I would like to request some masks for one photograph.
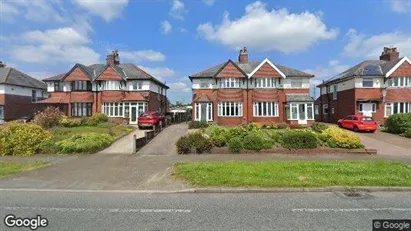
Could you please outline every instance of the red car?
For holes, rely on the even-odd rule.
[[[149,111],[141,114],[138,119],[138,127],[141,128],[147,127],[151,127],[155,125],[160,125],[164,126],[165,124],[165,117],[161,115],[157,112],[153,111]]]
[[[351,116],[346,116],[346,117],[339,120],[338,121],[338,126],[342,128],[351,129],[357,132],[360,131],[367,131],[374,132],[376,131],[378,126],[377,124],[372,117],[365,116],[361,115],[349,115]]]

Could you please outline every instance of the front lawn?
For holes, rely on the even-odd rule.
[[[49,163],[47,162],[27,162],[19,163],[11,162],[13,163],[4,162],[0,162],[0,177],[2,177],[16,174],[24,171],[28,171],[38,169],[49,165]]]
[[[333,186],[411,186],[411,166],[399,162],[377,161],[329,161],[325,162],[319,161],[277,161],[257,162],[235,161],[229,161],[227,162],[197,162],[177,163],[174,167],[174,174],[177,178],[185,180],[196,186],[249,187],[310,187]]]

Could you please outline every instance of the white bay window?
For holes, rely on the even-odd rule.
[[[240,86],[240,79],[238,78],[223,78],[221,79],[220,80],[220,88],[239,88]]]
[[[287,105],[286,106],[286,110],[287,120],[313,120],[314,118],[314,108],[313,103],[291,103]]]
[[[274,102],[254,102],[253,105],[253,116],[256,117],[278,117],[278,103]]]
[[[411,77],[393,77],[388,80],[388,83],[389,87],[411,87]]]
[[[212,103],[196,103],[195,106],[195,120],[198,121],[213,121],[213,110]]]
[[[104,81],[102,86],[103,90],[120,90],[121,85],[120,82],[121,81]]]
[[[393,103],[385,103],[385,111],[384,116],[387,117],[388,117],[394,114],[403,113],[411,113],[411,102],[397,102]]]
[[[219,102],[218,105],[218,116],[223,117],[242,117],[243,115],[243,103],[241,102]]]
[[[255,79],[255,88],[276,88],[279,83],[280,85],[280,79],[274,78],[259,78]]]

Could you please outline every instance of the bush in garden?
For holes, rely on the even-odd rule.
[[[242,141],[247,134],[248,134],[248,130],[242,126],[238,126],[236,127],[230,128],[226,134],[226,139],[228,140],[234,137],[239,137]]]
[[[208,127],[208,123],[205,121],[190,121],[189,124],[189,129],[193,129],[206,128]]]
[[[244,137],[243,144],[244,149],[251,150],[259,151],[263,149],[264,149],[264,140],[262,136],[256,133],[250,133]]]
[[[277,126],[278,129],[285,129],[289,128],[289,125],[286,123],[278,123]]]
[[[59,125],[63,127],[73,127],[80,126],[81,124],[81,120],[67,117],[68,116],[62,116],[60,120],[59,121]]]
[[[404,132],[404,136],[408,138],[411,138],[411,128],[409,128]]]
[[[334,126],[327,128],[323,133],[326,137],[328,146],[334,148],[342,148],[351,149],[360,148],[364,148],[364,145],[362,145],[359,136],[353,133],[344,130]]]
[[[222,135],[222,136],[226,136],[228,129],[225,128],[217,125],[211,125],[206,129],[205,134],[207,134],[210,138],[214,138],[214,137]]]
[[[190,153],[192,148],[195,148],[196,152],[197,153],[201,153],[210,152],[213,146],[211,139],[207,138],[208,137],[203,136],[203,134],[199,132],[195,132],[197,133],[192,133],[186,136],[180,138],[176,143],[177,148],[177,152],[180,154],[186,154]]]
[[[51,133],[40,126],[36,124],[28,123],[24,124],[13,122],[7,124],[0,132],[0,155],[27,156],[31,155],[36,154],[40,151],[42,147],[42,143],[49,141],[52,137]]]
[[[238,137],[234,137],[229,140],[228,145],[229,150],[233,153],[238,153],[243,149],[243,145],[242,140]]]
[[[224,134],[218,134],[220,135],[216,135],[212,137],[211,138],[213,145],[217,147],[224,147],[226,144],[226,136],[222,135]]]
[[[58,125],[60,120],[64,114],[57,108],[51,107],[47,107],[46,109],[40,112],[36,113],[33,122],[38,125],[39,125],[44,128],[50,128]]]
[[[191,143],[189,138],[187,137],[189,136],[183,136],[178,139],[176,143],[177,149],[177,153],[180,154],[189,154],[191,150]]]
[[[302,130],[298,131],[294,131],[290,130],[290,131],[285,132],[282,139],[282,145],[284,148],[291,149],[312,149],[317,148],[317,138],[315,134],[309,131],[304,131]]]
[[[281,144],[282,142],[282,137],[283,133],[278,131],[273,131],[270,135],[271,140],[273,144]]]
[[[408,128],[411,128],[411,113],[404,113],[400,114],[396,114],[392,115],[388,118],[387,119],[385,125],[387,129],[388,132],[396,134],[400,134],[405,132]]]
[[[316,122],[312,124],[311,129],[316,132],[319,133],[321,133],[329,127],[327,124],[323,123]]]
[[[114,140],[112,136],[108,134],[94,133],[89,133],[83,134],[74,135],[69,138],[63,140],[56,143],[60,153],[91,153],[102,150],[110,145]]]
[[[98,125],[96,124],[104,123],[108,122],[108,116],[102,113],[95,113],[90,119],[89,123],[94,126]]]

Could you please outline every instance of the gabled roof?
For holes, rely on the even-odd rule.
[[[385,77],[391,70],[395,70],[394,66],[400,66],[405,60],[409,60],[405,57],[396,61],[374,60],[367,60],[362,62],[331,78],[326,81],[318,86],[326,85],[327,84],[336,82],[356,76],[361,77],[359,76],[378,77]]]
[[[311,74],[307,73],[291,68],[277,64],[276,64],[269,62],[278,68],[286,77],[315,77]],[[216,73],[228,62],[224,62],[197,73],[189,76],[191,78],[211,78],[216,75]],[[248,75],[252,73],[259,65],[265,61],[264,59],[261,63],[261,61],[253,61],[246,63],[232,62],[235,64],[245,73]]]
[[[228,66],[230,64],[231,64],[242,74],[243,74],[244,77],[247,77],[247,74],[235,63],[230,59],[214,74],[213,78],[214,77],[215,77],[223,71],[227,65]]]
[[[277,72],[284,78],[287,76],[278,68],[269,60],[267,58],[265,59],[250,73],[248,75],[249,78],[253,76],[265,63],[267,63]]]
[[[386,72],[385,76],[388,77],[403,64],[405,62],[409,62],[407,63],[411,64],[411,61],[406,57],[404,57],[398,61],[390,70]]]
[[[10,67],[3,67],[5,68],[0,68],[0,83],[3,84],[8,84],[18,86],[34,88],[39,89],[45,89],[47,88],[46,84],[41,81],[34,78],[15,69]]]

